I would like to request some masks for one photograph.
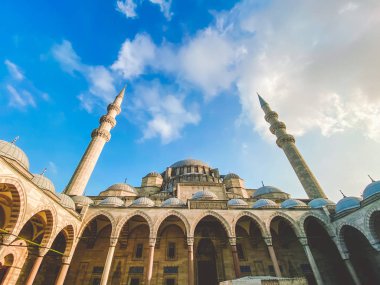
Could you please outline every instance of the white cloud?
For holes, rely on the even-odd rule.
[[[30,92],[26,90],[19,90],[21,91],[16,90],[16,88],[11,85],[8,84],[6,87],[10,95],[10,98],[9,105],[16,108],[23,109],[29,106],[36,107],[36,104],[34,99]]]
[[[150,2],[154,4],[159,5],[160,9],[160,10],[163,14],[167,20],[170,20],[173,14],[170,10],[171,6],[171,0],[149,0]]]
[[[52,49],[52,52],[54,57],[60,64],[62,68],[62,69],[71,74],[75,71],[80,72],[82,72],[83,68],[80,57],[77,55],[72,46],[71,42],[67,41],[68,40],[63,40],[62,43],[54,45]]]
[[[49,161],[48,164],[48,169],[46,169],[52,173],[52,174],[56,175],[58,173],[58,169],[56,165],[53,161]]]
[[[133,105],[130,107],[132,111],[137,113],[136,117],[140,117],[140,122],[144,126],[143,134],[144,132],[143,139],[149,139],[157,137],[161,138],[162,143],[166,144],[181,137],[181,132],[186,125],[191,124],[196,125],[200,120],[200,116],[197,104],[185,104],[185,97],[183,94],[179,94],[167,87],[162,86],[159,82],[155,81],[147,83],[145,82],[139,84],[134,88],[133,101]]]
[[[136,10],[137,5],[135,4],[133,0],[127,0],[123,1],[117,1],[116,4],[116,10],[122,13],[128,18],[133,18],[137,17]]]
[[[4,62],[7,68],[9,73],[11,74],[12,78],[18,80],[22,80],[24,79],[24,75],[23,73],[18,66],[9,60],[8,59]]]

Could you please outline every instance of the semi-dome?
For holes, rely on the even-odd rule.
[[[380,181],[374,181],[371,183],[364,189],[363,194],[363,199],[366,199],[378,193],[380,193]]]
[[[338,202],[336,205],[336,213],[339,213],[347,210],[354,209],[360,207],[360,203],[361,199],[357,197],[345,197],[338,201]]]
[[[193,194],[192,199],[197,200],[216,200],[217,198],[216,194],[210,191],[206,190],[202,190]]]
[[[70,209],[75,210],[75,204],[73,200],[70,196],[67,195],[62,193],[58,193],[57,196],[58,196],[60,200],[60,204],[64,207]]]
[[[246,201],[245,203],[245,201],[241,199],[236,198],[234,199],[230,199],[227,203],[228,206],[233,207],[247,207],[248,205]]]
[[[283,191],[275,187],[271,186],[263,186],[259,188],[254,192],[253,197],[257,197],[262,195],[274,193],[284,193]]]
[[[325,206],[330,205],[334,205],[336,204],[332,201],[328,199],[322,198],[316,198],[312,200],[308,203],[308,206],[315,209],[324,207]]]
[[[138,194],[137,193],[136,189],[132,186],[128,184],[124,183],[116,183],[107,188],[105,191],[123,191],[130,192],[136,194]]]
[[[292,208],[303,207],[307,207],[307,205],[303,202],[299,200],[295,199],[289,199],[285,200],[285,201],[281,203],[281,208]]]
[[[0,156],[3,156],[13,160],[20,164],[23,167],[28,170],[29,170],[29,162],[28,158],[24,152],[18,147],[16,146],[14,142],[9,142],[1,140],[0,141]]]
[[[140,197],[132,202],[131,207],[154,207],[155,205],[155,203],[150,199],[146,197]]]
[[[259,199],[253,204],[252,208],[256,208],[254,209],[261,208],[269,208],[278,207],[278,206],[274,201],[267,199]]]
[[[224,180],[233,179],[240,179],[240,178],[237,174],[233,173],[228,173],[230,174],[225,175]]]
[[[145,177],[161,177],[162,178],[161,174],[160,174],[157,172],[152,172],[148,173]]]
[[[164,201],[161,206],[164,207],[182,207],[186,205],[185,203],[178,198],[174,197],[170,198]]]
[[[208,167],[210,166],[206,163],[200,160],[190,159],[184,159],[186,160],[182,160],[175,163],[170,166],[171,167],[173,168],[187,166],[203,166]]]
[[[107,197],[99,203],[100,206],[117,207],[123,206],[124,205],[124,201],[117,197]]]
[[[51,180],[42,174],[33,174],[33,177],[31,181],[39,187],[44,190],[49,191],[53,193],[55,193],[55,187]]]
[[[79,195],[77,196],[73,196],[72,199],[74,201],[75,205],[80,207],[87,206],[94,204],[94,201],[90,198],[86,196],[83,196]]]

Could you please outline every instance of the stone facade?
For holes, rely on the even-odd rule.
[[[313,191],[310,199],[290,199],[289,195],[276,187],[264,186],[257,189],[246,189],[243,179],[232,173],[224,175],[203,161],[189,159],[176,162],[159,173],[151,172],[144,176],[140,186],[133,187],[124,183],[115,184],[102,191],[100,195],[88,197],[81,196],[93,169],[88,168],[85,174],[71,181],[64,194],[55,193],[50,180],[43,175],[38,176],[29,172],[25,154],[12,143],[2,141],[0,145],[0,232],[2,240],[0,251],[0,284],[59,284],[87,284],[170,285],[174,284],[209,285],[246,276],[270,276],[298,278],[312,284],[380,284],[380,188],[375,180],[367,187],[362,199],[347,196],[335,205],[324,197],[324,192]],[[103,117],[100,122],[114,126],[115,121]],[[309,168],[300,171],[316,181]],[[100,153],[96,152],[91,165],[95,165]],[[77,169],[83,169],[83,158]],[[117,111],[112,105],[109,110]]]

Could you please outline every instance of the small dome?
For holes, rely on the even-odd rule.
[[[259,188],[254,192],[253,197],[257,197],[263,195],[273,193],[284,193],[283,191],[275,187],[271,186],[263,186]]]
[[[364,189],[363,194],[363,199],[366,199],[378,193],[380,193],[380,181],[375,181],[371,183]]]
[[[247,202],[243,201],[245,200],[239,199],[230,199],[227,203],[228,206],[233,207],[246,207],[248,206]]]
[[[230,174],[225,175],[224,180],[233,179],[240,179],[240,177],[236,174],[232,173],[228,173]]]
[[[128,184],[124,183],[116,183],[118,184],[114,184],[107,188],[105,191],[122,191],[131,192],[131,193],[138,194],[137,193],[136,189],[132,186]]]
[[[253,204],[252,208],[256,208],[254,209],[261,208],[271,208],[276,207],[277,209],[278,205],[273,201],[268,199],[259,199]]]
[[[100,206],[117,207],[123,206],[124,204],[123,200],[117,197],[107,197],[98,204]]]
[[[206,163],[200,160],[190,159],[184,159],[186,160],[182,160],[175,163],[170,166],[172,168],[187,166],[203,166],[208,167],[210,166]]]
[[[171,197],[173,198],[170,198],[166,200],[162,203],[161,207],[182,207],[186,205],[184,202],[179,199],[175,197]]]
[[[24,152],[18,147],[13,143],[0,140],[0,156],[3,156],[13,160],[20,164],[23,167],[28,170],[29,170],[29,162],[28,158]]]
[[[75,204],[73,200],[70,196],[67,195],[62,193],[58,193],[57,195],[60,199],[60,204],[64,207],[70,209],[75,210]]]
[[[82,206],[80,207],[87,206],[94,204],[94,201],[88,197],[86,196],[73,196],[72,199],[74,202],[76,206]]]
[[[336,205],[336,213],[339,213],[347,210],[356,208],[360,207],[360,203],[361,199],[357,197],[345,197],[338,201],[338,202]]]
[[[210,191],[206,190],[201,190],[192,195],[192,199],[197,200],[216,200],[217,198],[216,194]]]
[[[31,181],[39,187],[44,190],[49,191],[53,193],[55,193],[55,189],[54,184],[51,182],[52,181],[43,175],[39,174],[33,174],[33,177]]]
[[[161,177],[162,178],[161,174],[160,174],[157,172],[152,172],[148,173],[145,177]]]
[[[146,197],[140,197],[132,202],[131,207],[154,207],[155,205],[155,203],[150,199]]]
[[[315,209],[320,208],[327,205],[334,205],[336,204],[332,201],[324,198],[317,198],[315,199],[314,199],[308,203],[308,206]]]
[[[281,208],[294,208],[303,207],[307,207],[307,205],[303,202],[299,200],[295,199],[288,199],[281,203]]]

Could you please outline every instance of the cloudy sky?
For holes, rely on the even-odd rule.
[[[130,184],[138,186],[143,176],[152,171],[162,171],[173,162],[186,158],[202,159],[223,173],[235,172],[244,179],[248,187],[256,188],[263,184],[276,186],[296,197],[307,197],[290,166],[269,131],[258,102],[256,91],[264,97],[287,125],[288,131],[296,136],[298,147],[329,197],[335,201],[341,198],[340,189],[347,195],[359,196],[369,181],[368,174],[380,180],[380,28],[380,1],[279,1],[158,0],[66,1],[6,1],[0,3],[0,139],[11,141],[16,135],[21,137],[17,143],[29,156],[32,172],[37,173],[48,167],[46,175],[52,179],[59,192],[65,187],[89,141],[91,132],[97,125],[108,104],[126,83],[127,87],[126,99],[111,140],[105,147],[86,191],[90,195],[95,195],[111,184],[127,180]]]

